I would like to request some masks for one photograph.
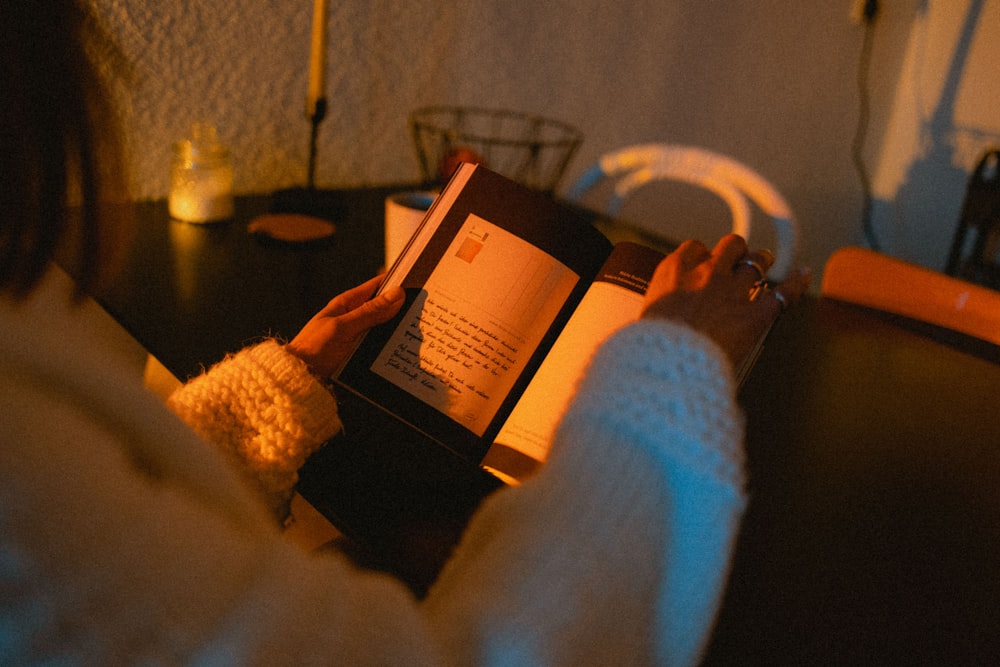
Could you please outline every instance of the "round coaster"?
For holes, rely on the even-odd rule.
[[[251,233],[286,242],[293,243],[314,241],[328,238],[335,233],[336,227],[333,222],[313,216],[291,213],[275,213],[261,215],[251,221],[247,229]]]

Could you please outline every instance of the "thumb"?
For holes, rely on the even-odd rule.
[[[399,310],[405,299],[405,292],[401,287],[393,286],[342,317],[343,324],[349,331],[349,335],[355,335],[392,318]]]
[[[375,298],[368,302],[382,320],[383,322],[396,314],[403,303],[405,299],[405,292],[403,288],[399,286],[392,286]]]

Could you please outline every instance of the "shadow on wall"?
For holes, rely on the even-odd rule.
[[[969,172],[957,165],[966,161],[956,154],[956,134],[972,136],[973,143],[983,146],[999,141],[995,133],[957,127],[955,121],[955,106],[970,50],[985,0],[972,0],[967,11],[937,106],[928,120],[922,121],[920,129],[921,152],[909,167],[905,180],[892,201],[878,200],[873,201],[872,220],[884,222],[876,228],[876,235],[884,235],[880,242],[890,247],[901,246],[895,254],[912,255],[905,258],[937,270],[943,270],[955,230]],[[891,236],[905,237],[911,242],[896,244]]]

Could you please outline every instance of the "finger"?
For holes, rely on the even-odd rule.
[[[691,268],[705,261],[711,257],[711,254],[701,241],[693,240],[689,240],[682,243],[675,251],[677,257],[685,268]]]
[[[360,307],[369,300],[383,279],[384,275],[374,277],[359,285],[350,289],[331,300],[323,309],[320,314],[328,316],[336,316],[348,313]]]
[[[809,287],[811,280],[811,271],[805,267],[801,267],[794,270],[783,282],[776,286],[773,291],[780,294],[779,301],[782,297],[788,306],[794,305]]]
[[[758,262],[765,270],[765,275],[775,262],[775,256],[773,252],[766,248],[764,249],[759,249],[748,254],[748,256]]]
[[[735,234],[728,234],[721,239],[716,245],[712,252],[715,272],[722,274],[727,272],[731,273],[737,262],[748,253],[748,249],[746,241],[740,236]]]
[[[770,288],[764,288],[759,291],[751,295],[751,300],[756,308],[764,310],[767,314],[769,321],[773,321],[791,305],[782,293],[776,291]]]
[[[799,268],[792,272],[785,281],[771,289],[766,289],[757,299],[776,316],[796,303],[809,286],[811,279],[811,273],[808,268]]]
[[[338,322],[339,331],[348,339],[354,338],[374,326],[382,323],[392,318],[399,310],[405,300],[405,292],[401,287],[393,286],[372,299],[365,301],[355,308],[341,315]]]
[[[765,279],[770,268],[774,262],[774,255],[769,250],[764,249],[752,252],[749,252],[738,260],[733,268],[733,272],[745,277],[750,280],[750,287],[759,281]]]

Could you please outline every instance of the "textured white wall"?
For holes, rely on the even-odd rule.
[[[520,110],[562,119],[582,129],[587,137],[563,185],[603,152],[630,143],[660,140],[701,145],[736,156],[769,177],[788,198],[805,231],[803,259],[818,270],[834,247],[860,242],[860,188],[849,157],[857,113],[855,73],[863,33],[848,20],[849,2],[632,0],[628,3],[591,0],[470,0],[456,4],[430,0],[344,0],[330,2],[328,76],[329,116],[321,125],[317,182],[321,186],[406,182],[419,176],[405,118],[412,109],[427,104],[460,104]],[[163,197],[167,193],[170,146],[199,119],[215,124],[235,155],[238,193],[263,192],[305,182],[309,128],[304,114],[312,4],[307,0],[243,0],[234,3],[193,0],[94,0],[135,66],[137,78],[125,97],[136,195],[143,198]],[[909,26],[920,0],[900,0],[885,8],[876,54],[874,121],[882,123],[893,92]],[[726,224],[707,220],[696,203],[652,203],[639,201],[629,216],[653,220],[672,237],[698,236],[712,243]],[[869,155],[874,160],[885,128],[872,128]]]
[[[891,103],[887,105],[886,135],[873,170],[873,183],[877,199],[875,227],[885,251],[939,270],[944,268],[960,210],[968,176],[986,148],[1000,146],[1000,2],[993,0],[931,0],[914,18],[903,55],[902,66]]]

